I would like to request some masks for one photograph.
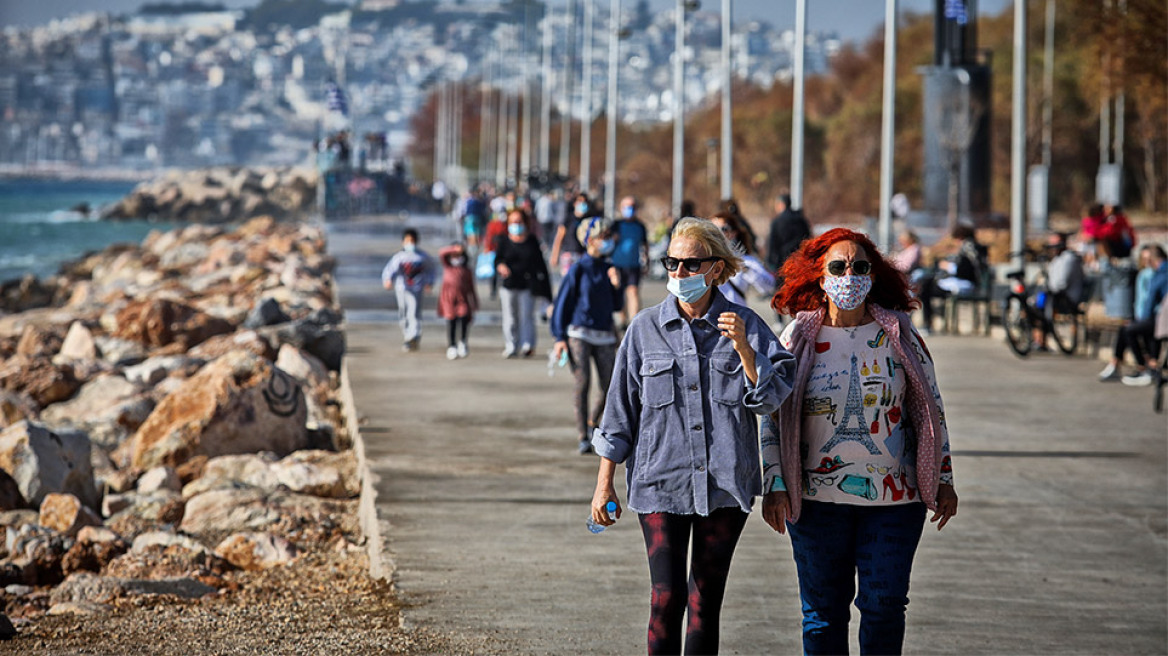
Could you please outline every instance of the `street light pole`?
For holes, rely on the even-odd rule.
[[[558,156],[558,174],[568,177],[570,164],[571,122],[571,108],[574,89],[574,78],[576,35],[576,14],[577,0],[569,0],[568,7],[567,34],[565,54],[563,92],[561,97],[566,110],[560,113],[560,148]]]
[[[582,72],[583,80],[582,114],[581,121],[581,145],[580,186],[582,191],[588,193],[590,186],[591,129],[592,117],[592,51],[593,29],[593,0],[584,0],[584,43],[583,68]]]
[[[885,35],[881,151],[879,226],[878,240],[880,249],[885,252],[889,252],[892,244],[892,234],[891,200],[893,189],[893,169],[895,141],[895,102],[897,27],[897,10],[898,0],[885,0]]]
[[[540,146],[538,160],[538,165],[542,172],[547,172],[550,164],[550,135],[552,76],[552,47],[553,43],[551,19],[545,8],[542,24],[542,76],[540,113]]]
[[[1026,60],[1027,2],[1016,1],[1014,5],[1013,65],[1011,145],[1011,239],[1012,267],[1021,268],[1023,261],[1022,254],[1025,244],[1025,182],[1026,168],[1025,164],[1026,128]]]
[[[731,53],[731,0],[722,0],[722,83],[723,87],[722,100],[721,135],[721,198],[726,199],[733,197],[732,171],[733,146],[732,137],[732,101],[731,94],[732,76]]]
[[[792,131],[791,175],[790,196],[793,209],[803,209],[802,193],[803,179],[804,121],[804,95],[806,11],[806,0],[796,0],[796,25],[794,63],[794,91]]]
[[[607,105],[606,113],[607,123],[605,168],[605,204],[604,208],[605,216],[611,219],[616,217],[616,146],[618,87],[619,75],[618,66],[619,58],[620,22],[621,0],[611,0],[610,18]]]
[[[673,216],[680,218],[680,207],[682,202],[684,167],[684,44],[685,0],[676,0],[675,29],[674,74],[674,124],[672,192],[671,196]]]

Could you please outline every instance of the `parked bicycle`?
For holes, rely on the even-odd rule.
[[[1040,285],[1028,286],[1025,281],[1024,270],[1007,273],[1010,285],[1009,293],[1003,302],[1003,323],[1008,345],[1018,357],[1027,357],[1037,344],[1042,344],[1046,336],[1052,337],[1059,351],[1067,355],[1073,354],[1078,346],[1080,317],[1081,311],[1077,305],[1048,292]]]

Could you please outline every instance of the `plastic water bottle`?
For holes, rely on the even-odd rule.
[[[587,520],[586,525],[589,531],[594,534],[602,532],[608,527],[595,522],[590,515]],[[618,505],[613,500],[606,503],[606,511],[610,519],[615,520],[615,513]]]
[[[566,366],[569,359],[569,355],[567,350],[564,350],[558,360],[555,356],[555,349],[553,348],[548,350],[548,363],[547,365],[549,378],[554,376],[556,366],[562,368]]]

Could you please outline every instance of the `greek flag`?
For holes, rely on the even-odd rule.
[[[944,13],[946,19],[955,20],[958,24],[963,25],[967,24],[968,18],[966,7],[964,0],[945,0]]]
[[[334,111],[341,113],[344,117],[348,115],[348,109],[346,97],[342,89],[333,82],[329,82],[326,93],[327,97],[327,110]]]

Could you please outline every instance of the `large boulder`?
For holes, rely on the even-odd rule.
[[[59,356],[71,360],[96,360],[98,356],[98,349],[92,332],[80,321],[74,321],[66,334],[58,352]]]
[[[35,419],[39,417],[39,409],[36,403],[26,394],[4,390],[0,390],[0,430],[21,421]]]
[[[254,532],[241,532],[230,535],[218,544],[214,551],[216,555],[241,569],[251,571],[267,569],[289,563],[296,557],[296,548],[285,539],[268,533]]]
[[[0,469],[0,511],[6,511],[23,509],[27,507],[27,503],[24,498],[16,482],[7,471]]]
[[[305,399],[300,384],[270,363],[246,351],[234,351],[205,366],[162,401],[133,437],[131,462],[135,468],[145,469],[161,465],[177,466],[194,455],[212,456],[269,451],[282,456],[308,445]]]
[[[71,494],[52,493],[45,496],[40,506],[38,523],[59,533],[72,537],[85,527],[101,526],[102,520],[93,511],[85,507],[77,497]]]
[[[67,364],[56,364],[45,358],[31,358],[27,356],[17,355],[6,360],[0,367],[0,389],[25,393],[41,407],[47,406],[71,397],[80,385],[71,366]]]
[[[53,493],[68,493],[77,497],[87,507],[96,508],[98,504],[98,492],[95,486],[91,458],[91,442],[84,433],[77,431],[53,431],[41,424],[23,421],[0,432],[0,468],[8,472],[16,482],[25,500],[38,508],[46,495]]]
[[[118,375],[100,375],[81,387],[77,394],[70,400],[49,406],[41,414],[41,421],[54,428],[74,427],[85,431],[95,443],[111,449],[121,443],[146,420],[156,403],[148,396],[144,395],[137,385]]]
[[[183,303],[163,298],[149,298],[142,300],[134,301],[117,313],[117,329],[114,336],[135,341],[153,348],[175,345],[184,351],[216,335],[232,332],[234,328],[229,322],[209,315]]]
[[[31,357],[50,357],[56,354],[61,348],[63,337],[61,333],[54,327],[31,324],[26,326],[17,345],[16,354]]]
[[[106,527],[83,527],[78,533],[74,544],[64,556],[62,562],[62,570],[67,576],[74,572],[81,571],[99,572],[114,559],[127,551],[130,546],[118,534]]]

